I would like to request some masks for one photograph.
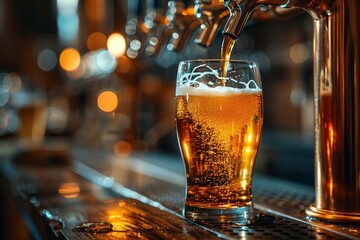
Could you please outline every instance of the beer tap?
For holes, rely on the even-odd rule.
[[[174,56],[170,54],[170,53],[174,54],[174,52],[178,53],[182,53],[190,38],[194,30],[199,28],[200,22],[194,15],[194,6],[187,1],[163,1],[161,9],[158,7],[153,19],[154,23],[154,28],[150,30],[149,34],[148,43],[146,49],[146,54],[161,65],[164,65],[163,60],[157,58],[160,53],[162,59],[168,57],[169,53],[172,59]],[[160,1],[156,2],[159,6]]]
[[[278,6],[283,8],[298,7],[302,8],[312,16],[313,24],[314,111],[315,115],[314,123],[315,141],[315,203],[308,207],[306,211],[307,215],[314,218],[338,222],[360,222],[360,216],[360,87],[360,33],[358,29],[358,17],[360,13],[360,1],[354,0],[225,0],[224,4],[229,8],[230,15],[223,32],[223,34],[234,39],[238,39],[250,15],[257,6],[264,5]]]
[[[200,19],[202,23],[201,28],[202,29],[199,35],[195,41],[202,46],[209,47],[214,39],[219,28],[222,24],[223,20],[228,18],[230,13],[228,9],[224,4],[224,0],[195,0],[195,12],[196,16]]]
[[[127,56],[132,59],[141,59],[142,56],[145,50],[145,45],[147,38],[148,33],[150,28],[148,22],[149,22],[148,17],[149,13],[148,8],[148,4],[147,0],[139,0],[137,1],[129,1],[128,6],[128,19],[125,27],[125,31],[127,35],[127,41],[131,44],[129,44],[127,52]]]
[[[168,17],[170,21],[174,24],[174,30],[172,36],[171,42],[173,46],[173,50],[177,52],[182,52],[187,44],[193,32],[200,27],[201,23],[199,19],[195,15],[194,9],[194,5],[188,4],[184,6],[182,2],[176,1],[177,2],[171,1],[168,3],[175,7],[172,12],[168,12]],[[189,2],[186,1],[185,4]]]
[[[200,19],[201,23],[201,30],[198,36],[195,40],[196,43],[205,47],[209,47],[211,44],[217,33],[219,28],[224,26],[226,21],[230,14],[229,8],[224,5],[224,0],[195,0],[195,15]],[[288,8],[283,8],[279,6],[270,5],[268,6],[262,5],[262,7],[256,8],[253,10],[252,15],[250,21],[254,22],[266,20],[281,19],[286,19],[295,15],[299,14],[301,9],[296,7]]]
[[[168,7],[168,1],[162,1],[157,0],[155,3],[155,10],[153,18],[154,27],[151,30],[146,48],[146,55],[150,57],[157,57],[161,50],[161,48],[167,44],[171,36],[173,30],[170,24],[171,24],[167,17]]]

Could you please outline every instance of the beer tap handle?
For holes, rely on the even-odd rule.
[[[200,27],[201,23],[200,20],[195,17],[194,6],[190,1],[175,1],[175,7],[172,11],[173,15],[168,15],[169,20],[173,23],[174,31],[171,41],[173,46],[173,50],[177,52],[182,52],[187,44],[193,32]],[[187,8],[186,6],[187,3]]]
[[[195,14],[197,18],[199,18],[202,23],[200,32],[198,36],[195,40],[196,43],[203,46],[208,47],[210,46],[217,33],[218,29],[223,25],[225,19],[227,19],[230,13],[227,7],[223,4],[223,0],[210,0],[212,1],[204,0],[195,0]]]
[[[230,16],[227,22],[223,31],[223,34],[228,36],[234,39],[238,39],[249,17],[255,8],[261,5],[266,4],[284,7],[290,7],[293,2],[289,0],[225,0],[224,5],[228,7],[230,12]]]

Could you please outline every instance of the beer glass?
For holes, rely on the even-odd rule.
[[[177,75],[175,104],[176,108],[176,126],[178,141],[185,167],[187,180],[186,200],[183,213],[185,217],[195,221],[210,219],[218,219],[222,221],[235,221],[243,225],[251,224],[256,213],[253,208],[251,187],[253,170],[260,140],[263,122],[263,106],[261,82],[258,66],[254,62],[232,60],[228,61],[206,59],[183,61],[179,63]]]

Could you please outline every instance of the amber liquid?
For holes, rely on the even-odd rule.
[[[226,77],[227,73],[227,70],[231,54],[233,46],[234,46],[235,42],[235,40],[227,36],[224,36],[224,37],[221,49],[221,57],[222,61],[221,66],[221,77]],[[223,78],[221,81],[221,86],[225,86],[225,81]]]
[[[253,168],[259,144],[263,120],[262,111],[262,92],[247,90],[222,94],[212,94],[212,89],[202,89],[200,94],[193,95],[187,94],[185,89],[184,94],[176,96],[176,123],[179,142],[183,158],[186,166],[187,184],[187,194],[186,205],[203,208],[225,208],[251,206],[252,202],[251,189],[251,183]]]

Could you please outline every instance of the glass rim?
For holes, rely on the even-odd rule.
[[[243,60],[233,59],[225,60],[218,58],[213,58],[209,59],[203,58],[199,58],[201,59],[193,59],[183,60],[179,62],[179,66],[181,64],[187,63],[191,63],[208,62],[221,62],[238,63],[242,63],[247,64],[258,65],[257,62],[249,60]]]

